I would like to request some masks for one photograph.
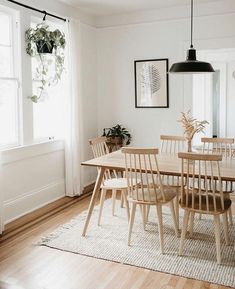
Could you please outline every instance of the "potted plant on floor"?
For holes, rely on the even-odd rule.
[[[103,131],[103,136],[106,136],[107,138],[107,144],[109,148],[110,152],[116,150],[125,145],[129,145],[131,141],[131,135],[127,129],[121,125],[118,124],[110,128],[104,128]]]

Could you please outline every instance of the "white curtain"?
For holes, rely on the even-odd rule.
[[[82,193],[81,173],[81,169],[82,143],[81,139],[82,131],[82,121],[83,117],[82,110],[81,85],[81,46],[80,25],[79,21],[72,19],[68,19],[66,26],[67,52],[67,65],[68,69],[67,72],[68,94],[65,96],[66,100],[66,125],[65,148],[65,164],[66,186],[66,195],[71,197],[79,195]]]
[[[3,196],[2,183],[2,165],[1,152],[0,154],[0,235],[3,232],[4,228],[4,223],[3,208],[3,198],[4,200]]]

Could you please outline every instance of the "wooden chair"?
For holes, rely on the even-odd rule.
[[[173,200],[176,196],[175,189],[170,187],[162,185],[161,176],[159,172],[157,159],[158,149],[149,149],[127,148],[122,148],[122,151],[125,155],[126,173],[128,184],[128,201],[132,203],[131,213],[129,222],[128,237],[128,245],[130,245],[131,240],[131,236],[134,220],[136,208],[137,204],[142,206],[144,212],[147,205],[148,206],[155,206],[157,211],[158,225],[159,234],[160,242],[160,249],[163,254],[164,247],[163,230],[162,210],[162,206],[166,204],[170,205],[171,212],[173,219],[174,227],[176,236],[178,236],[178,230],[174,207]],[[138,181],[139,179],[140,181],[139,185],[135,185]],[[143,212],[143,217],[145,215]]]
[[[231,206],[231,199],[226,198],[222,190],[222,185],[219,162],[222,160],[222,155],[189,153],[179,153],[178,155],[182,160],[181,179],[185,178],[185,185],[182,181],[180,201],[181,208],[185,210],[179,250],[179,255],[182,255],[190,214],[193,215],[196,213],[205,214],[214,216],[215,233],[217,257],[217,263],[221,264],[220,233],[220,215],[223,216],[225,236],[226,243],[229,244],[227,212]],[[198,187],[193,186],[199,178]],[[192,221],[190,227],[190,231],[194,230]],[[201,187],[202,179],[205,184],[204,188]]]
[[[183,136],[162,135],[161,135],[160,136],[161,144],[161,148],[160,150],[161,154],[165,154],[163,153],[177,155],[178,152],[187,150],[187,145],[186,138]],[[175,206],[176,216],[178,227],[179,229],[179,194],[181,185],[180,184],[180,178],[175,176],[163,175],[162,178],[163,183],[168,185],[171,186],[175,187],[177,194],[175,200]]]
[[[233,151],[232,146],[234,143],[234,139],[232,138],[214,138],[204,137],[200,139],[203,144],[203,153],[207,153],[207,154],[211,153],[215,154],[219,154],[223,155],[224,158],[229,159],[233,157]],[[229,199],[230,198],[230,194],[234,191],[233,186],[233,182],[229,181],[223,181],[223,191],[228,194]],[[230,208],[228,213],[229,217],[229,220],[230,224],[233,224],[232,213],[232,209]]]
[[[200,139],[203,144],[203,152],[208,154],[210,153],[221,154],[225,157],[227,158],[231,158],[233,154],[232,145],[233,143],[234,145],[234,138],[214,138],[204,137]]]
[[[161,135],[160,134],[161,146],[160,152],[162,153],[173,154],[177,154],[177,153],[182,151],[186,151],[186,138],[183,136],[162,135]]]
[[[118,177],[118,173],[114,170],[111,171],[107,169],[105,172],[104,177],[103,183],[101,187],[100,209],[99,210],[98,225],[102,224],[101,223],[101,219],[103,208],[104,203],[107,191],[110,190],[112,191],[112,215],[116,214],[115,213],[115,204],[117,191],[121,191],[121,206],[123,206],[123,201],[125,204],[127,213],[128,221],[129,219],[129,204],[127,200],[127,190],[128,186],[127,183],[127,179],[122,177]],[[102,156],[109,153],[109,151],[108,147],[106,143],[106,137],[99,137],[89,140],[89,142],[91,146],[93,154],[95,158]]]

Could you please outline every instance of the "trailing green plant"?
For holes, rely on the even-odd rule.
[[[118,124],[110,128],[104,128],[103,131],[103,136],[110,138],[120,137],[124,145],[129,145],[131,141],[132,137],[128,130],[124,127],[121,127],[123,126]]]
[[[61,78],[62,73],[64,69],[64,50],[66,43],[65,39],[65,35],[58,29],[50,32],[49,27],[44,21],[36,26],[36,28],[29,28],[25,33],[26,51],[31,57],[35,57],[38,61],[38,65],[36,69],[35,79],[40,81],[42,83],[38,88],[38,93],[29,98],[34,102],[38,102],[38,101],[46,91],[46,89],[52,85],[56,85]],[[54,64],[53,75],[47,75],[50,71],[50,66]]]

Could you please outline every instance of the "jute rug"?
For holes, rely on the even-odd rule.
[[[213,220],[207,217],[200,220],[196,218],[193,238],[185,240],[185,256],[178,257],[179,239],[175,237],[170,212],[167,207],[163,209],[164,231],[164,247],[165,255],[160,254],[157,222],[155,208],[151,207],[149,221],[146,227],[146,232],[143,228],[140,211],[137,209],[133,230],[131,247],[127,246],[127,221],[125,208],[120,208],[120,202],[116,202],[116,214],[113,218],[111,214],[111,201],[107,200],[104,207],[101,227],[97,225],[98,207],[95,207],[91,220],[86,237],[81,237],[81,234],[87,212],[82,213],[68,223],[60,227],[55,231],[41,240],[40,244],[52,248],[102,259],[145,268],[195,279],[228,286],[235,287],[235,254],[234,250],[235,234],[234,226],[229,228],[230,239],[231,245],[226,247],[223,234],[221,232],[222,248],[222,265],[217,265],[216,260],[216,252],[214,234]],[[182,223],[182,213],[181,211],[180,222]]]

